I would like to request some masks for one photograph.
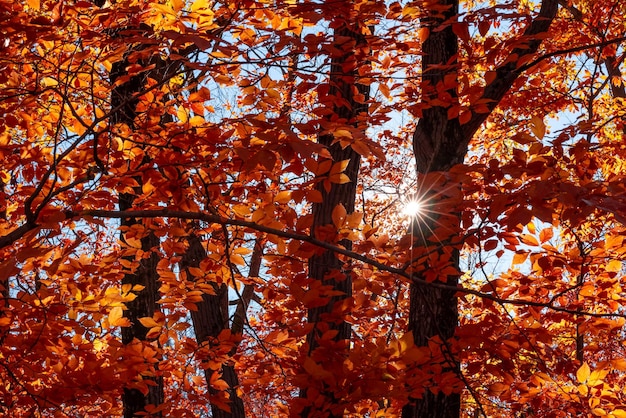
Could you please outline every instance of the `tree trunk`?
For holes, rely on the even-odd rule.
[[[0,318],[5,317],[7,313],[9,306],[9,298],[10,294],[9,289],[9,275],[7,274],[0,278]],[[6,212],[7,208],[5,196],[5,185],[4,181],[0,178],[0,220],[6,221]],[[0,334],[0,346],[3,342],[7,331],[4,333]],[[3,258],[0,258],[0,264],[8,261]]]
[[[149,231],[145,231],[145,235],[141,239],[141,250],[148,256],[141,259],[135,271],[126,273],[121,284],[138,285],[144,286],[143,290],[137,292],[137,297],[132,301],[127,303],[124,315],[130,320],[131,326],[122,328],[122,343],[126,345],[131,343],[136,339],[140,341],[147,341],[148,328],[144,327],[138,320],[144,317],[152,317],[158,309],[158,280],[157,265],[159,258],[157,251],[160,244],[158,237]],[[111,94],[111,125],[125,124],[133,130],[138,100],[136,95],[144,89],[143,82],[146,75],[130,77],[128,81],[113,88]],[[137,417],[149,405],[157,406],[163,403],[164,398],[162,377],[156,376],[150,377],[142,376],[153,381],[148,387],[148,393],[144,395],[138,388],[125,387],[123,393],[123,406],[125,418]],[[142,194],[142,176],[136,176],[137,185],[134,193],[119,193],[119,210],[124,211],[133,208],[136,194]],[[110,76],[112,86],[120,78],[127,74],[126,68],[131,64],[128,60],[128,54],[125,54],[123,60],[113,63]],[[149,227],[145,221],[133,218],[121,219],[122,230],[120,234],[121,241],[125,241],[125,235],[130,227],[143,223],[145,227]],[[134,257],[128,257],[129,261],[133,261]],[[135,49],[142,47],[134,45]],[[93,155],[97,155],[96,149]]]
[[[348,17],[334,33],[335,47],[341,52],[331,58],[328,96],[320,99],[331,103],[332,113],[327,119],[331,123],[358,127],[357,117],[362,113],[367,111],[367,104],[355,102],[355,95],[357,91],[366,101],[369,97],[369,86],[357,84],[358,66],[367,60],[364,35],[358,22],[348,21]],[[313,330],[307,335],[308,353],[316,362],[322,364],[324,368],[331,370],[333,360],[320,353],[317,357],[315,351],[319,347],[318,338],[325,332],[331,330],[337,331],[333,341],[345,341],[346,350],[351,332],[351,326],[343,319],[342,304],[352,293],[352,282],[349,271],[344,268],[344,264],[333,251],[325,251],[309,259],[309,277],[329,287],[331,291],[339,291],[340,295],[330,297],[327,303],[322,306],[309,309],[308,322],[314,324]],[[320,179],[316,186],[322,195],[322,202],[313,204],[313,217],[312,234],[316,236],[318,227],[333,225],[332,212],[340,203],[349,215],[354,212],[358,176],[360,165],[360,155],[349,146],[343,148],[331,133],[319,135],[319,143],[325,145],[331,154],[334,163],[346,160],[350,161],[344,172],[351,180],[343,184],[329,184]],[[321,392],[326,399],[323,403],[316,403],[323,409],[336,403],[331,390]],[[302,412],[301,416],[319,416],[320,411],[309,407]],[[338,243],[348,249],[352,247],[351,241],[343,240]],[[306,398],[306,388],[301,388],[300,396]],[[342,416],[342,413],[334,414],[329,416]]]
[[[211,346],[220,343],[216,339],[223,330],[228,329],[228,287],[224,284],[219,285],[213,284],[215,295],[203,294],[201,302],[197,304],[197,310],[192,310],[191,315],[196,338],[199,345],[204,344]],[[216,396],[220,393],[211,386],[211,378],[216,374],[222,373],[222,378],[228,385],[227,391],[229,395],[231,412],[227,411],[214,404],[211,405],[212,414],[213,418],[245,418],[244,403],[237,393],[237,388],[239,384],[238,378],[232,364],[223,364],[220,371],[208,368],[204,372],[210,396]],[[201,262],[207,255],[201,240],[198,236],[192,233],[187,237],[188,247],[180,262],[181,269],[190,277],[189,267],[199,267]]]
[[[455,62],[458,50],[456,35],[452,32],[452,22],[458,14],[458,0],[442,0],[439,5],[446,6],[445,11],[438,17],[427,17],[422,19],[421,26],[429,31],[429,35],[422,45],[423,94],[425,103],[438,98],[440,88],[447,80],[446,91],[449,95],[449,102],[439,106],[427,107],[418,123],[414,136],[414,149],[418,171],[422,174],[434,171],[442,171],[462,162],[466,149],[456,149],[457,144],[448,138],[461,138],[461,129],[458,119],[448,119],[448,107],[458,105],[457,84],[457,70]],[[429,341],[436,337],[435,342],[441,345],[441,351],[450,363],[443,365],[443,372],[459,373],[458,363],[446,344],[454,335],[458,320],[457,300],[454,291],[422,286],[412,283],[410,289],[409,329],[413,332],[414,341],[417,346],[427,346]],[[412,399],[402,410],[402,418],[451,418],[458,417],[460,413],[460,393],[452,393],[447,395],[440,391],[436,393],[427,389],[421,399]],[[425,223],[415,219],[414,231],[426,234],[435,230],[437,220],[434,214],[427,214]],[[436,237],[435,243],[440,243],[440,257],[446,257],[442,249],[449,245],[450,237]],[[458,270],[459,253],[456,248],[452,253],[448,262]],[[449,275],[445,284],[454,286],[458,285],[458,275]],[[434,65],[443,65],[442,69],[438,71],[427,70]],[[428,235],[424,241],[413,245],[428,245]],[[422,276],[427,272],[422,270]]]
[[[153,317],[158,307],[157,302],[159,298],[157,264],[159,260],[159,255],[155,252],[159,245],[159,239],[150,231],[146,236],[141,239],[141,249],[150,256],[141,260],[138,268],[134,272],[125,274],[121,284],[141,285],[145,288],[139,292],[134,300],[125,304],[127,308],[124,312],[124,316],[128,318],[132,324],[128,327],[122,327],[122,344],[130,344],[136,339],[140,341],[147,341],[148,328],[144,327],[138,320],[144,317]],[[136,417],[138,413],[144,411],[147,405],[159,406],[164,400],[162,377],[156,376],[149,378],[156,384],[148,386],[148,393],[144,395],[139,389],[125,387],[123,395],[124,417],[129,418]],[[119,203],[120,210],[128,210],[132,207],[135,196],[121,193]],[[135,218],[121,220],[121,225],[129,227],[139,223]],[[122,231],[120,239],[124,240],[124,235]]]
[[[429,34],[422,46],[422,91],[424,106],[414,134],[414,150],[419,177],[423,178],[429,172],[447,172],[454,166],[463,162],[470,141],[487,117],[489,113],[474,113],[469,121],[461,126],[458,117],[448,118],[448,108],[458,104],[457,80],[458,76],[458,41],[452,27],[458,18],[458,0],[439,0],[437,5],[421,20],[420,25]],[[409,331],[413,333],[416,346],[426,346],[429,342],[439,345],[446,361],[442,366],[444,371],[460,374],[458,359],[448,343],[454,336],[458,321],[457,299],[454,291],[437,289],[414,282],[410,285]],[[523,69],[517,62],[536,52],[541,42],[540,38],[533,35],[547,31],[558,10],[558,0],[543,0],[539,14],[525,30],[523,35],[530,37],[525,46],[512,50],[511,55],[512,59],[496,69],[496,79],[484,88],[483,99],[489,99],[487,107],[492,111],[508,91]],[[460,393],[445,394],[438,390],[432,391],[427,389],[421,398],[410,398],[402,411],[402,418],[455,418],[460,416]],[[438,212],[451,213],[455,220],[446,219],[452,233],[447,236],[438,236],[429,241],[426,237],[413,245],[438,245],[439,261],[447,260],[448,265],[459,271],[459,252],[461,244],[457,239],[460,223],[459,216],[438,206]],[[425,221],[416,220],[413,227],[415,231],[433,232],[438,221],[436,214],[428,214]],[[443,280],[447,284],[455,287],[458,283],[459,275],[448,275]],[[430,266],[422,266],[415,275],[417,279],[425,279]],[[447,185],[448,193],[460,193],[461,184]],[[430,190],[430,185],[423,185],[425,190]],[[429,201],[429,205],[436,206],[433,201]]]

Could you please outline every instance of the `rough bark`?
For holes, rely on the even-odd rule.
[[[366,105],[354,102],[355,88],[367,98],[370,88],[356,83],[356,62],[355,49],[364,43],[364,39],[357,28],[344,27],[336,31],[337,47],[345,53],[332,59],[330,81],[329,97],[335,103],[332,115],[329,120],[350,125],[356,125],[355,117],[367,110]],[[319,143],[327,146],[334,162],[350,160],[344,173],[350,178],[349,182],[342,184],[332,183],[328,191],[321,180],[316,186],[322,195],[322,202],[313,204],[313,223],[312,230],[314,235],[317,228],[333,224],[332,213],[337,205],[342,204],[349,215],[354,212],[358,174],[360,166],[360,155],[349,146],[344,148],[337,142],[333,143],[334,137],[331,133],[319,136]],[[331,313],[335,304],[351,295],[351,280],[348,272],[343,270],[343,263],[334,252],[326,251],[322,254],[313,256],[309,261],[309,275],[312,279],[319,280],[337,290],[342,291],[343,295],[334,297],[324,306],[309,310],[309,322],[317,325],[325,320],[324,314]],[[350,326],[344,321],[330,323],[331,329],[340,330],[335,340],[345,340],[350,338]],[[317,347],[316,338],[318,331],[308,334],[309,351],[311,352]],[[352,245],[350,241],[344,240],[339,243],[349,250]]]
[[[354,100],[357,92],[366,100],[369,96],[369,87],[357,83],[358,66],[368,59],[364,50],[365,40],[358,22],[345,22],[334,32],[334,43],[339,53],[331,59],[328,98],[321,98],[331,103],[332,112],[327,122],[353,126],[358,126],[357,118],[359,114],[367,111],[367,105]],[[333,311],[352,294],[352,282],[349,271],[344,268],[344,263],[334,252],[326,250],[321,254],[315,255],[309,259],[309,277],[320,282],[334,291],[340,291],[340,295],[330,297],[325,305],[309,309],[308,314],[308,322],[314,324],[313,330],[306,336],[310,354],[316,361],[324,363],[324,358],[316,359],[315,352],[319,345],[317,339],[326,330],[337,330],[334,341],[346,341],[350,339],[351,327],[340,315],[332,315]],[[317,228],[333,224],[332,213],[336,206],[342,204],[348,214],[354,212],[358,176],[360,165],[360,155],[349,146],[343,147],[336,141],[332,133],[320,135],[318,141],[327,147],[334,162],[349,160],[345,173],[351,181],[343,184],[332,183],[328,189],[320,178],[317,188],[322,195],[322,202],[313,204],[313,218],[312,233],[315,237]],[[336,402],[329,391],[322,395],[329,399],[324,403],[322,409]],[[302,416],[318,416],[319,412],[310,407],[303,410]],[[343,240],[339,243],[347,249],[352,249],[352,243],[348,240]],[[301,388],[300,397],[306,397],[306,388]]]
[[[488,116],[486,113],[474,114],[468,123],[461,125],[457,118],[448,119],[448,108],[458,102],[456,82],[458,71],[457,63],[458,41],[451,25],[457,20],[459,0],[440,0],[436,8],[441,12],[428,15],[420,21],[422,27],[429,30],[429,35],[423,44],[422,72],[424,101],[426,105],[434,98],[442,100],[441,87],[445,85],[448,97],[445,103],[426,106],[414,132],[414,151],[419,175],[437,171],[447,171],[454,166],[463,162],[470,140]],[[434,288],[411,283],[410,290],[409,330],[413,333],[415,345],[424,346],[430,341],[437,342],[447,360],[443,370],[460,374],[455,352],[451,352],[447,343],[454,336],[458,321],[457,299],[453,291]],[[488,107],[493,110],[509,90],[520,73],[519,60],[535,53],[542,40],[534,35],[547,31],[558,10],[558,0],[544,0],[538,15],[526,29],[524,35],[528,40],[524,48],[516,48],[511,53],[511,60],[496,69],[496,79],[484,89],[483,98],[490,99]],[[420,399],[411,398],[402,411],[402,418],[455,418],[460,416],[460,393],[447,394],[427,390]],[[439,247],[439,256],[448,258],[448,263],[459,271],[459,244],[455,235],[435,237]],[[426,221],[417,221],[413,228],[423,231],[433,231],[438,220],[434,217]],[[459,275],[449,275],[445,280],[448,285],[457,286]],[[415,275],[421,279],[425,279],[426,266]],[[413,245],[428,245],[427,239]],[[452,226],[461,224],[459,218]]]
[[[124,316],[128,318],[132,325],[122,328],[122,344],[131,344],[135,339],[146,342],[148,329],[141,324],[139,319],[143,317],[152,317],[158,309],[158,275],[157,271],[159,239],[151,231],[146,231],[146,235],[141,238],[141,250],[148,256],[139,261],[139,265],[134,271],[126,273],[121,284],[140,285],[145,287],[137,293],[137,297],[132,301],[127,303]],[[145,75],[130,77],[126,82],[114,87],[111,93],[111,105],[112,113],[110,119],[112,125],[125,124],[133,130],[138,100],[136,95],[144,89],[143,83]],[[158,376],[149,377],[145,376],[155,383],[148,386],[148,393],[144,395],[140,390],[130,387],[124,387],[123,398],[124,418],[130,418],[135,417],[145,409],[147,405],[157,406],[164,402],[163,379]],[[119,210],[124,211],[133,208],[136,194],[141,194],[142,176],[135,176],[138,185],[134,193],[119,193]],[[127,53],[123,60],[113,63],[110,75],[112,85],[119,79],[127,74],[126,69],[130,64]],[[146,228],[145,221],[132,218],[121,219],[122,232],[120,238],[124,241],[126,231],[132,226],[144,223]],[[133,257],[129,257],[129,261],[133,261]],[[134,48],[141,48],[140,44]]]
[[[139,318],[146,317],[153,317],[158,308],[157,301],[159,297],[158,290],[158,274],[156,269],[159,258],[156,250],[159,245],[159,239],[151,232],[141,239],[141,250],[150,255],[140,261],[139,266],[134,272],[125,274],[122,283],[132,285],[141,285],[145,288],[137,293],[137,297],[133,301],[125,303],[127,308],[124,312],[124,316],[130,320],[131,326],[122,328],[122,344],[130,344],[136,339],[146,342],[148,329],[139,322]],[[150,377],[156,385],[149,385],[148,393],[145,395],[136,388],[124,388],[123,398],[124,418],[138,417],[137,413],[144,411],[147,405],[160,405],[164,401],[163,386],[163,381],[160,376]],[[121,194],[119,201],[120,210],[126,210],[131,208],[134,200],[134,195],[126,194]],[[121,225],[129,227],[141,222],[133,218],[121,220]],[[123,232],[120,239],[124,239]]]
[[[0,318],[6,316],[6,311],[9,307],[9,298],[10,294],[9,289],[9,282],[8,275],[7,275],[0,278]],[[6,205],[4,187],[5,189],[5,184],[0,178],[0,221],[6,221]],[[7,331],[3,332],[5,333],[0,334],[0,344],[2,344],[4,340]],[[3,258],[0,258],[0,262],[4,262],[7,261]]]
[[[214,283],[213,287],[215,294],[203,294],[201,302],[197,304],[197,311],[191,310],[191,316],[198,345],[205,344],[211,345],[220,343],[216,339],[221,332],[228,328],[228,287],[224,284],[218,285]],[[212,403],[212,417],[217,418],[244,418],[245,414],[243,402],[236,392],[239,383],[237,375],[232,364],[224,364],[219,371],[208,368],[204,370],[205,377],[210,395],[215,396],[219,393],[210,384],[212,376],[217,373],[221,373],[223,379],[228,385],[231,412],[224,410]],[[191,234],[187,237],[188,247],[181,260],[180,267],[191,278],[188,267],[198,267],[207,254],[200,238],[196,234]]]

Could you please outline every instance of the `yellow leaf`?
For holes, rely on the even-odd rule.
[[[237,204],[232,207],[232,211],[237,215],[243,217],[244,217],[250,213],[250,207],[246,205],[241,204]]]
[[[186,123],[188,120],[188,115],[187,111],[184,107],[180,106],[179,106],[177,110],[177,117],[181,123]]]
[[[235,248],[233,251],[234,254],[246,255],[251,253],[253,251],[249,248],[245,247],[237,247],[239,248]]]
[[[622,409],[616,409],[611,412],[611,414],[617,418],[626,418],[626,411]]]
[[[128,246],[133,248],[136,249],[141,249],[141,240],[135,237],[125,237],[125,242]]]
[[[76,119],[72,122],[72,131],[79,135],[82,135],[87,129],[83,123],[80,120]]]
[[[210,9],[209,5],[207,0],[197,0],[192,3],[191,7],[191,11],[193,12],[197,12],[203,9]]]
[[[603,379],[605,378],[609,371],[610,370],[604,369],[600,369],[602,370],[594,370],[590,375],[586,383],[590,386],[596,386],[603,383]]]
[[[626,359],[616,359],[618,360],[613,360],[611,361],[611,365],[616,369],[622,371],[626,370]]]
[[[162,327],[158,326],[156,327],[154,327],[150,328],[146,335],[146,338],[151,339],[157,338],[158,336],[161,332],[162,331]]]
[[[142,185],[142,190],[143,194],[148,195],[154,191],[155,189],[150,180],[149,180]]]
[[[489,392],[495,395],[497,395],[503,392],[508,389],[509,389],[509,386],[505,384],[498,382],[494,383],[489,386]]]
[[[57,80],[51,77],[45,77],[41,80],[41,84],[45,87],[54,87],[58,85],[59,84]]]
[[[513,257],[512,264],[515,265],[521,264],[525,262],[527,259],[529,254],[527,252],[523,252],[521,253],[515,253],[515,255]]]
[[[592,296],[596,293],[595,286],[592,284],[587,284],[589,285],[585,285],[580,289],[579,294],[581,296]]]
[[[367,144],[365,142],[357,140],[351,144],[352,149],[359,154],[364,157],[368,157],[371,153],[371,151]]]
[[[315,170],[313,170],[314,174],[318,175],[322,175],[326,173],[330,170],[332,165],[332,161],[330,160],[325,160],[318,164]]]
[[[237,254],[231,254],[230,256],[230,260],[233,264],[240,265],[242,266],[246,264],[244,258]]]
[[[622,261],[620,260],[612,260],[606,265],[605,270],[608,272],[620,272],[622,269]]]
[[[352,228],[357,228],[360,224],[363,218],[363,213],[357,212],[347,215],[346,219],[347,227]]]
[[[532,235],[528,234],[523,234],[520,238],[521,241],[525,244],[531,246],[537,246],[540,244],[539,243],[536,238]]]
[[[418,30],[418,36],[419,40],[423,43],[424,42],[427,40],[430,34],[430,32],[429,28],[425,27],[423,27]]]
[[[385,98],[390,98],[390,91],[388,86],[384,83],[380,83],[378,87],[379,89],[379,90]]]
[[[337,229],[340,229],[343,225],[345,221],[347,213],[347,212],[344,206],[341,203],[336,206],[335,207],[332,212],[332,217],[333,223]]]
[[[576,375],[577,379],[579,383],[585,383],[589,377],[591,373],[591,371],[589,366],[586,362],[577,370]]]
[[[265,90],[265,91],[268,97],[278,99],[281,97],[279,91],[275,89],[271,88],[269,88]]]
[[[184,6],[184,0],[171,0],[171,2],[173,9],[177,12],[181,10]]]

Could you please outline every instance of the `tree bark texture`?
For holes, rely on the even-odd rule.
[[[201,302],[197,304],[197,311],[192,310],[191,315],[196,338],[199,345],[206,344],[210,347],[220,342],[216,339],[222,331],[228,328],[228,287],[224,284],[213,284],[215,294],[203,294]],[[218,391],[211,387],[211,378],[217,373],[222,373],[222,378],[228,385],[228,392],[230,400],[230,412],[220,408],[214,404],[211,405],[212,414],[213,418],[245,418],[244,403],[237,393],[239,382],[233,364],[224,364],[219,371],[208,368],[204,370],[205,377],[210,395],[214,396],[218,395]],[[188,247],[181,260],[180,267],[190,277],[189,267],[199,267],[201,262],[207,255],[201,240],[198,236],[192,233],[187,237]]]
[[[458,41],[452,27],[458,18],[458,0],[439,0],[435,11],[421,19],[420,26],[430,33],[422,46],[422,82],[424,107],[414,133],[413,144],[418,173],[421,177],[430,172],[447,172],[454,166],[463,162],[470,141],[489,114],[483,113],[474,113],[468,123],[461,125],[457,117],[448,119],[448,108],[458,103],[457,81],[458,77]],[[416,346],[426,346],[430,341],[439,344],[446,360],[443,370],[460,374],[457,356],[449,348],[448,340],[453,339],[458,322],[457,298],[454,291],[433,288],[413,282],[410,286],[409,330],[413,333]],[[523,34],[528,40],[524,48],[516,48],[511,51],[511,59],[496,69],[496,79],[484,88],[483,98],[490,99],[488,106],[490,111],[496,107],[523,70],[518,64],[519,60],[535,53],[542,41],[536,35],[547,31],[558,10],[558,0],[544,0],[539,13],[528,26]],[[410,398],[402,411],[402,418],[456,418],[460,416],[460,393],[445,394],[440,391],[426,390],[421,398]],[[437,243],[440,257],[447,257],[451,266],[460,271],[459,258],[460,243],[458,237],[453,234],[449,236],[438,236],[430,244]],[[415,221],[414,230],[433,231],[437,223],[437,214],[424,221]],[[447,284],[455,287],[458,283],[459,275],[449,275],[444,279]],[[415,276],[419,279],[424,279],[429,266],[423,266]],[[421,240],[413,245],[428,245],[428,240]],[[457,221],[451,224],[460,226],[460,220],[457,214]],[[439,99],[439,103],[429,104],[434,99]],[[461,184],[455,186],[460,193]],[[430,185],[424,185],[424,189],[428,190]]]
[[[363,103],[369,98],[369,87],[358,83],[358,66],[367,61],[366,41],[359,23],[350,21],[348,16],[341,26],[335,29],[334,38],[335,47],[341,52],[331,58],[328,96],[320,99],[327,102],[332,111],[327,118],[330,127],[333,124],[358,127],[358,116],[367,111],[367,104]],[[330,297],[328,302],[323,306],[310,308],[308,312],[308,322],[314,324],[313,330],[307,336],[309,354],[315,361],[330,367],[328,358],[322,353],[315,352],[319,345],[317,340],[325,331],[332,330],[338,331],[333,341],[346,341],[345,348],[347,349],[352,327],[344,319],[345,314],[341,309],[341,304],[352,295],[352,282],[349,271],[344,268],[344,263],[333,251],[325,251],[310,258],[308,267],[310,278],[330,287],[331,291],[339,291],[340,295]],[[313,217],[312,234],[316,236],[318,228],[333,225],[332,214],[337,205],[342,204],[348,214],[354,213],[358,177],[360,166],[360,155],[349,146],[342,147],[331,132],[319,135],[319,143],[325,145],[329,151],[334,163],[346,160],[350,161],[344,172],[349,178],[349,182],[342,184],[333,183],[328,186],[320,177],[317,187],[322,196],[322,201],[313,205]],[[301,412],[303,417],[321,416],[321,412],[310,407]],[[321,408],[336,404],[330,389],[322,394],[328,399]],[[353,248],[350,240],[343,240],[338,243],[348,249]],[[355,101],[355,96],[358,92],[365,100]],[[343,416],[325,411],[323,416]],[[306,388],[301,388],[300,397],[306,397]]]
[[[328,100],[334,103],[333,112],[328,121],[357,126],[356,117],[361,113],[367,111],[367,105],[354,102],[355,88],[366,98],[369,96],[369,87],[358,84],[356,80],[358,59],[364,55],[355,51],[364,44],[364,37],[356,26],[353,28],[343,27],[335,32],[336,47],[344,53],[332,59]],[[344,173],[350,178],[349,182],[342,184],[332,183],[327,191],[323,181],[318,182],[317,188],[322,195],[322,202],[313,204],[313,224],[312,229],[314,236],[318,227],[333,225],[332,212],[341,203],[349,214],[354,212],[358,176],[360,165],[360,155],[349,146],[344,148],[338,142],[334,142],[334,137],[331,133],[320,135],[319,142],[327,147],[335,163],[344,160],[350,160]],[[317,347],[316,338],[319,332],[317,325],[322,322],[326,323],[327,314],[331,313],[335,304],[351,295],[351,281],[349,273],[343,269],[343,263],[332,251],[326,251],[322,254],[313,256],[309,261],[309,276],[313,279],[321,281],[335,290],[341,291],[343,295],[332,297],[327,305],[309,310],[309,322],[316,324],[315,330],[307,336],[310,353]],[[331,329],[339,330],[336,341],[350,339],[350,325],[340,319],[333,319],[328,324]],[[353,244],[346,239],[339,243],[349,250]]]
[[[144,327],[138,320],[143,317],[152,317],[158,309],[157,302],[159,298],[157,265],[159,260],[158,251],[160,243],[158,237],[149,231],[145,231],[145,235],[141,239],[141,249],[145,255],[139,262],[139,266],[134,271],[126,273],[121,284],[138,285],[144,286],[143,290],[137,292],[137,297],[132,301],[127,303],[124,315],[132,324],[128,327],[123,327],[121,331],[123,344],[130,344],[136,339],[140,341],[147,341],[148,328]],[[144,82],[146,75],[130,77],[126,82],[114,87],[111,93],[111,125],[125,124],[133,130],[138,101],[137,94],[144,89]],[[135,388],[125,387],[123,393],[124,418],[136,417],[149,405],[157,406],[164,402],[163,381],[161,376],[142,376],[155,382],[148,386],[148,393],[144,395],[141,391]],[[112,86],[121,77],[127,75],[127,68],[130,64],[127,53],[121,61],[113,63],[110,76]],[[135,193],[119,193],[119,210],[124,211],[134,208]],[[121,221],[122,230],[120,239],[124,241],[126,233],[130,227],[144,223],[144,227],[149,227],[144,221],[133,218],[128,218]],[[142,178],[139,174],[134,178],[137,182],[136,193],[141,194]],[[142,47],[135,45],[135,50]],[[129,51],[134,48],[130,45]],[[128,257],[131,262],[133,257]]]
[[[141,248],[148,256],[139,262],[139,266],[134,272],[125,274],[121,284],[141,285],[145,288],[139,292],[134,300],[126,303],[127,308],[124,312],[124,316],[130,320],[131,325],[127,327],[122,327],[122,344],[130,344],[136,339],[142,341],[147,341],[148,328],[144,327],[138,320],[143,317],[153,317],[158,308],[157,302],[159,298],[157,265],[159,258],[157,251],[159,244],[159,239],[150,231],[146,236],[141,239]],[[154,377],[144,377],[154,381],[156,385],[149,385],[147,395],[135,388],[124,388],[123,401],[125,418],[140,416],[136,414],[143,411],[147,405],[159,406],[164,400],[162,377],[156,376]],[[120,210],[127,210],[133,207],[134,195],[128,194],[121,194],[119,200]],[[121,225],[129,227],[139,223],[135,218],[121,220]],[[124,232],[120,238],[124,240]]]

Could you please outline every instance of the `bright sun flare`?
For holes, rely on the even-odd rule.
[[[421,214],[421,213],[423,209],[423,204],[419,201],[415,200],[411,200],[406,203],[402,211],[402,213],[408,216],[413,217]]]

